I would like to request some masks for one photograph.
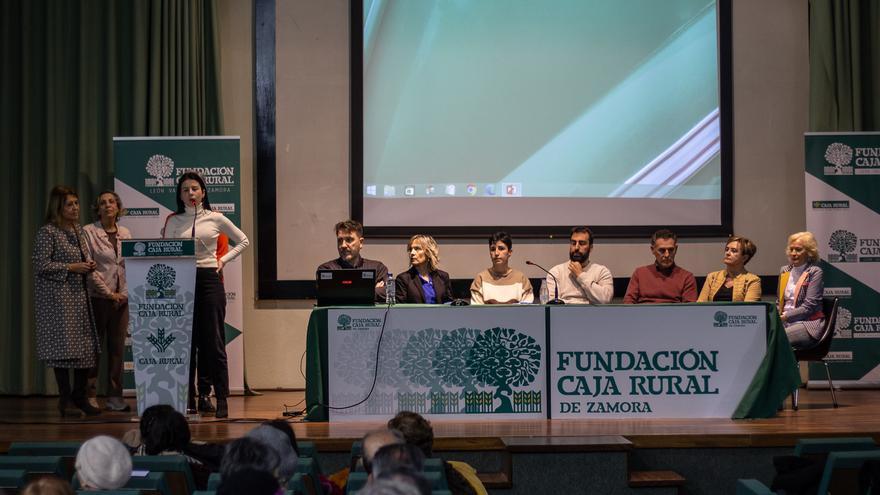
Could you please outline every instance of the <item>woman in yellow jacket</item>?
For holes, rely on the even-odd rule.
[[[710,302],[727,301],[742,302],[759,301],[761,296],[761,285],[760,278],[745,269],[745,265],[755,254],[757,249],[754,243],[747,238],[733,235],[728,238],[725,248],[723,262],[727,267],[723,270],[713,272],[708,275],[698,298],[697,302]]]

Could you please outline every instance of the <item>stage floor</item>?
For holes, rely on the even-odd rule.
[[[800,409],[792,412],[790,402],[786,400],[786,408],[773,418],[754,420],[706,419],[670,420],[559,420],[474,422],[434,420],[436,450],[478,450],[508,437],[548,438],[598,436],[623,436],[637,448],[764,447],[793,446],[798,438],[824,436],[871,436],[880,442],[880,390],[850,390],[837,392],[839,408],[833,408],[829,391],[801,389]],[[0,453],[5,452],[12,441],[84,440],[98,434],[107,434],[119,437],[127,430],[137,428],[137,419],[133,413],[104,413],[100,416],[86,419],[60,419],[55,408],[57,397],[11,397],[0,397]],[[209,441],[227,441],[241,436],[264,420],[281,418],[285,403],[293,410],[303,409],[304,392],[265,391],[261,396],[229,398],[230,418],[222,421],[209,416],[190,424],[194,439]],[[299,439],[315,441],[320,451],[348,451],[352,440],[360,438],[365,432],[380,426],[379,422],[343,423],[309,423],[296,417],[289,418]]]

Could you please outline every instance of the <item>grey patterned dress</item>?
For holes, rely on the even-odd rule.
[[[36,236],[32,259],[34,276],[37,353],[39,359],[45,361],[47,366],[62,368],[89,368],[94,366],[99,348],[86,286],[85,275],[67,271],[67,264],[91,260],[81,227],[77,226],[75,231],[69,231],[48,223],[40,228]]]

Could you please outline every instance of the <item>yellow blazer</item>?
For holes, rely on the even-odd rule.
[[[747,302],[760,301],[761,295],[761,282],[758,276],[748,272],[743,272],[735,277],[732,290],[734,302]],[[722,270],[709,273],[696,302],[711,302],[717,291],[724,285],[726,278],[726,270]]]

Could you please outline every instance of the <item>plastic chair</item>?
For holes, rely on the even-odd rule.
[[[18,491],[24,487],[28,483],[27,472],[23,469],[0,469],[0,494],[5,490]]]
[[[160,472],[165,473],[167,482],[171,495],[190,495],[195,489],[195,484],[193,476],[187,460],[184,456],[176,455],[159,455],[155,456],[132,456],[133,469],[138,470],[146,470],[152,472]]]
[[[768,487],[761,482],[755,479],[738,479],[737,481],[735,495],[775,495],[775,492],[771,491]]]
[[[170,495],[171,491],[167,482],[166,474],[162,472],[156,472],[154,473],[148,473],[144,476],[132,476],[126,484],[122,488],[113,491],[126,494],[139,493],[142,495]],[[76,473],[71,480],[71,485],[74,490],[93,494],[98,493],[103,494],[109,492],[106,490],[82,490],[82,486]]]
[[[10,444],[8,455],[23,456],[52,456],[75,457],[77,454],[82,442],[69,441],[71,442],[14,442]]]
[[[7,470],[15,470],[19,469],[27,471],[27,478],[30,480],[49,474],[55,475],[63,479],[70,479],[70,475],[61,456],[0,456],[0,469]]]
[[[823,494],[828,493],[832,484],[847,483],[847,488],[840,490],[835,490],[834,493],[856,493],[853,487],[857,487],[858,475],[857,470],[868,460],[880,460],[880,450],[875,450],[871,451],[857,451],[831,452],[828,457],[819,486],[817,493]],[[846,479],[841,480],[841,476],[846,476]],[[845,475],[850,473],[850,477]]]
[[[838,310],[838,298],[823,298],[822,305],[822,309],[823,313],[826,317],[825,324],[819,340],[815,345],[804,349],[793,349],[793,350],[798,367],[801,361],[814,362],[822,362],[824,365],[832,397],[833,407],[837,408],[838,406],[827,360],[825,359],[830,349],[834,334]],[[798,410],[798,389],[795,389],[792,398],[792,406],[793,410]]]

